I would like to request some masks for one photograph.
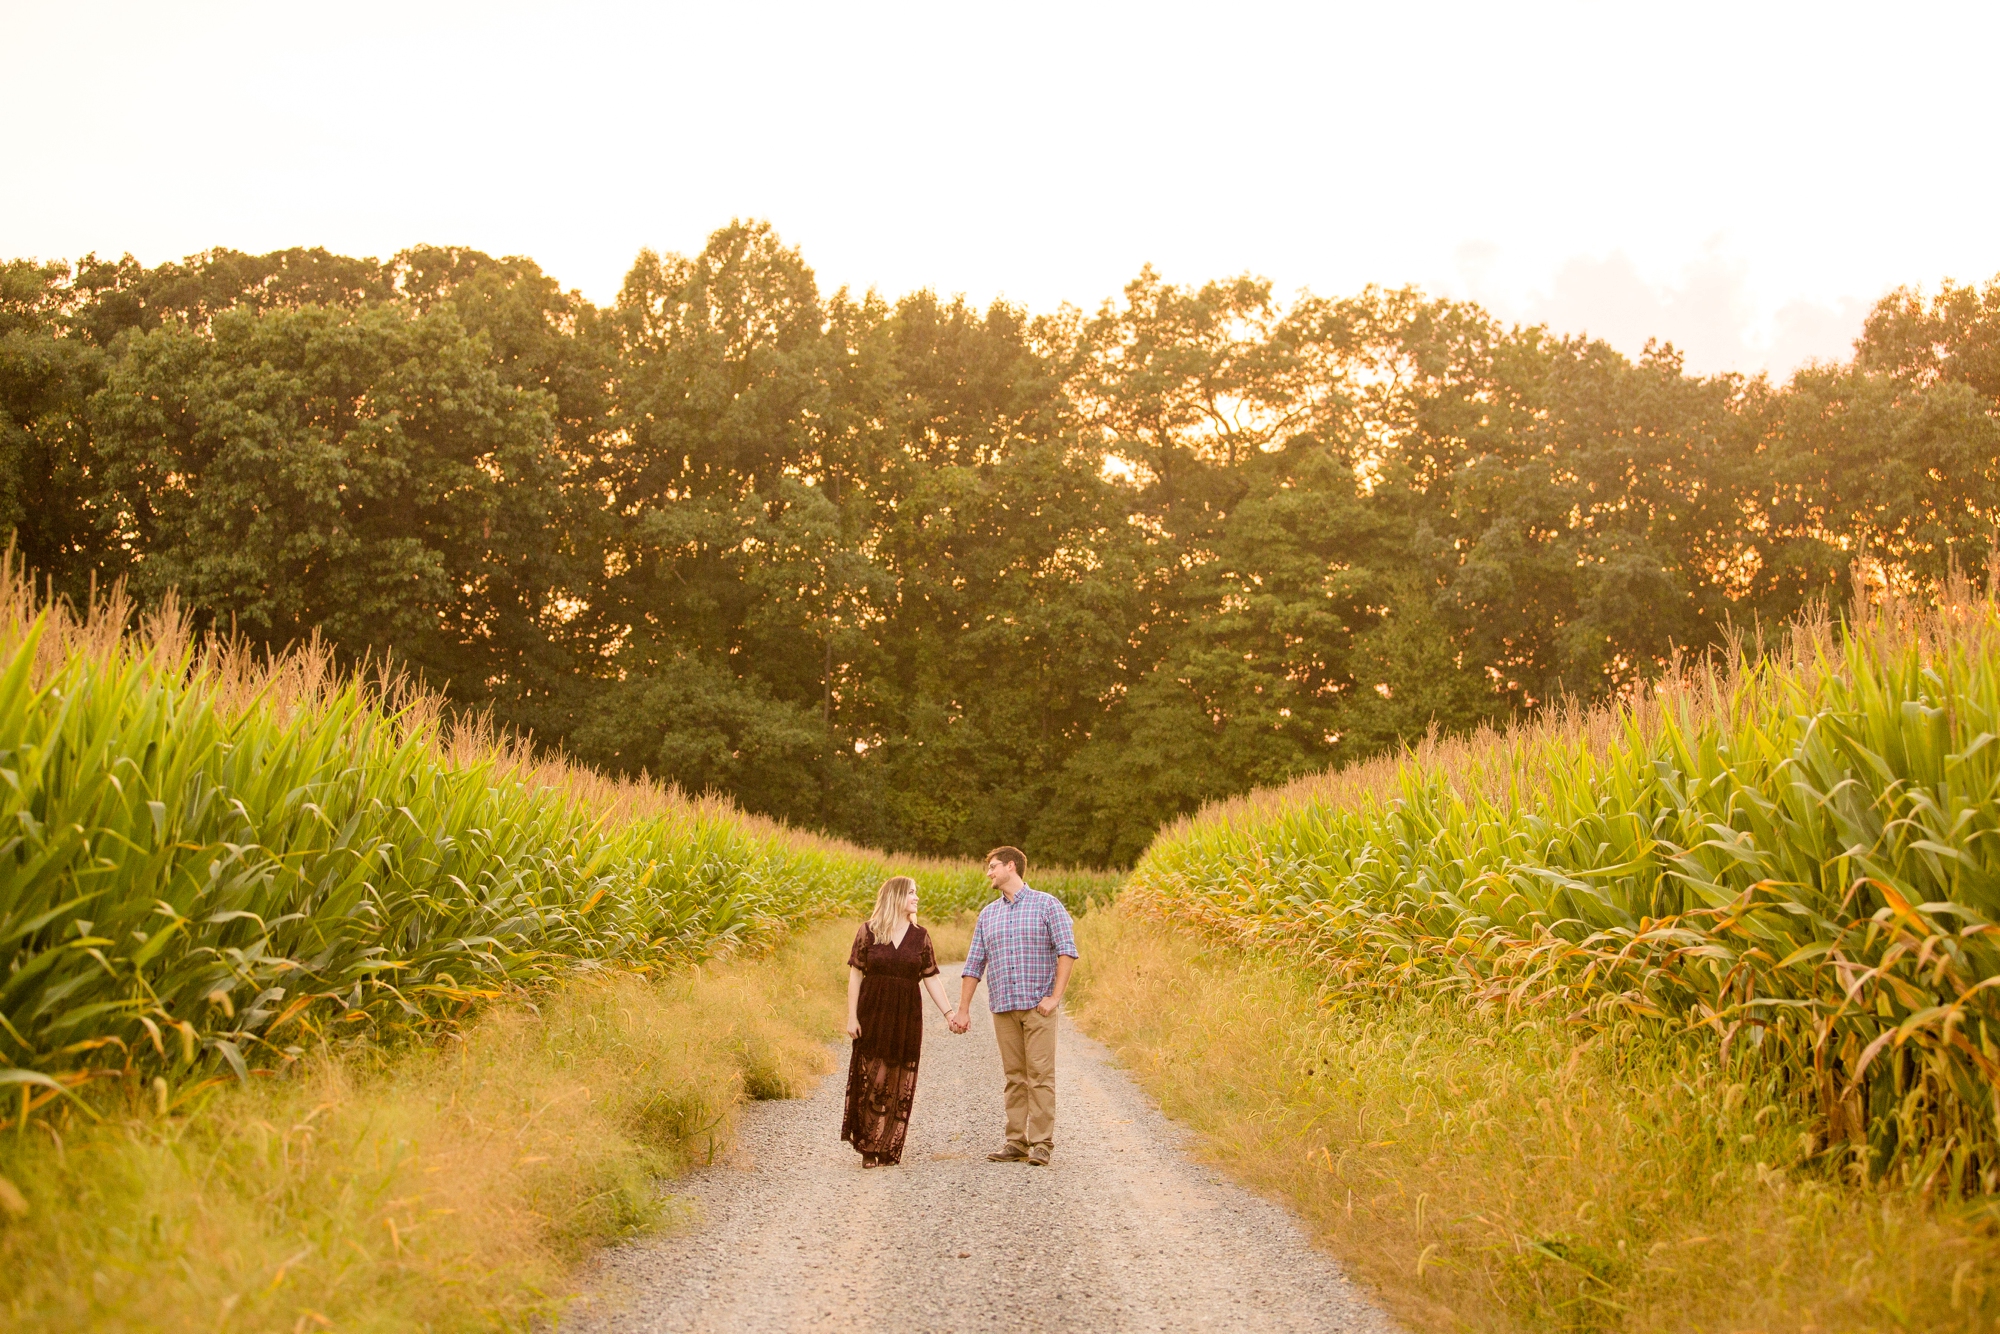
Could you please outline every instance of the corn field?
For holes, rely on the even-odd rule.
[[[1797,626],[1780,647],[1741,644],[1716,660],[1675,670],[1646,697],[1609,709],[1561,714],[1502,733],[1430,742],[1402,756],[1216,806],[1162,834],[1137,869],[1125,903],[1242,943],[1305,955],[1337,998],[1445,992],[1477,1006],[1553,1007],[1590,1031],[1631,1023],[1711,1041],[1720,1060],[1769,1064],[1818,1127],[1811,1149],[1858,1176],[1890,1176],[1939,1194],[1990,1193],[2000,1186],[2000,804],[2000,607],[1957,585],[1934,607],[1887,601],[1857,608],[1843,627],[1821,618]]]
[[[31,588],[12,569],[0,571],[0,1089],[21,1121],[106,1076],[137,1082],[167,1111],[210,1083],[282,1067],[318,1042],[382,1041],[448,1024],[506,988],[544,984],[579,968],[659,969],[779,931],[807,917],[868,904],[886,874],[917,873],[933,913],[981,901],[987,889],[975,865],[905,863],[745,817],[727,806],[534,758],[524,747],[450,721],[432,696],[343,674],[311,646],[272,661],[190,635],[170,611],[129,635],[130,609],[115,598],[81,615],[36,604]],[[1055,874],[1045,884],[1074,898],[1104,893],[1106,877]]]

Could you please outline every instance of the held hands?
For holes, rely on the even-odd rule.
[[[969,1017],[965,1010],[961,1008],[947,1016],[947,1026],[953,1033],[962,1034],[969,1031],[970,1024]]]

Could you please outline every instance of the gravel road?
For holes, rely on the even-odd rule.
[[[1055,1159],[1047,1168],[984,1161],[1004,1139],[1001,1072],[991,1025],[981,1005],[969,1035],[953,1036],[930,1011],[918,1091],[902,1164],[863,1172],[858,1155],[838,1139],[846,1061],[807,1098],[749,1108],[730,1159],[673,1185],[694,1201],[698,1223],[681,1233],[616,1248],[597,1267],[589,1298],[564,1320],[562,1329],[600,1334],[754,1334],[802,1330],[1087,1331],[1164,1330],[1349,1331],[1391,1334],[1396,1326],[1343,1276],[1283,1209],[1242,1190],[1186,1156],[1181,1134],[1112,1063],[1107,1051],[1065,1022],[1059,1030]]]

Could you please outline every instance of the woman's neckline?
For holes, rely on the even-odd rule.
[[[909,936],[910,932],[916,928],[917,924],[913,921],[906,921],[902,936],[892,938],[889,942],[893,949],[899,949],[904,940]]]

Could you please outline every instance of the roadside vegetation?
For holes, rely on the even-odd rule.
[[[726,1149],[739,1108],[750,1099],[794,1096],[827,1067],[827,1041],[839,1033],[847,926],[828,922],[792,938],[770,955],[688,968],[662,980],[606,971],[533,996],[513,992],[441,1042],[385,1058],[377,1048],[313,1049],[285,1077],[212,1091],[170,1116],[139,1100],[121,1106],[99,1099],[101,1119],[73,1118],[58,1129],[45,1119],[0,1141],[0,1169],[26,1207],[0,1225],[0,1316],[13,1331],[194,1331],[239,1330],[447,1331],[516,1328],[559,1310],[573,1291],[572,1268],[593,1246],[688,1218],[660,1183]]]
[[[2000,847],[2000,611],[1955,584],[1931,606],[1884,598],[1836,626],[1809,619],[1779,645],[1738,645],[1726,658],[1685,667],[1630,703],[1421,747],[1410,755],[1218,805],[1161,836],[1113,914],[1090,918],[1080,1012],[1228,1162],[1289,1198],[1413,1322],[1440,1329],[1989,1329],[2000,1310],[2000,1244],[1990,1201],[2000,1163],[2000,981]],[[1138,1012],[1115,1000],[1136,991],[1173,1000]]]
[[[1729,1069],[1697,1043],[1625,1029],[1590,1039],[1557,1014],[1513,1013],[1441,997],[1331,999],[1315,974],[1287,956],[1216,943],[1121,908],[1079,919],[1080,962],[1070,1009],[1171,1115],[1199,1133],[1200,1152],[1247,1185],[1285,1200],[1325,1246],[1411,1329],[1445,1331],[1990,1331],[2000,1313],[2000,1227],[1983,1201],[1936,1201],[1889,1184],[1860,1188],[1806,1162],[1798,1146],[1812,1128],[1772,1075]]]
[[[212,1084],[286,1066],[317,1045],[386,1044],[451,1030],[482,1003],[598,968],[651,975],[778,936],[794,924],[867,901],[884,875],[919,870],[934,911],[948,915],[987,892],[976,865],[894,863],[877,854],[745,818],[719,802],[691,801],[656,785],[609,781],[449,720],[436,698],[340,675],[310,646],[270,661],[189,635],[170,617],[134,637],[120,634],[127,610],[115,601],[78,620],[60,606],[38,608],[19,578],[0,577],[0,816],[12,855],[0,861],[0,1075],[20,1123],[99,1080],[168,1112]],[[1108,879],[1051,872],[1043,882],[1070,896],[1103,889]]]
[[[510,1327],[564,1299],[569,1266],[592,1245],[669,1219],[653,1183],[721,1150],[742,1099],[792,1096],[838,1032],[847,934],[886,874],[917,873],[931,912],[950,918],[988,893],[977,865],[904,861],[798,832],[645,782],[607,780],[455,719],[438,699],[394,682],[342,674],[312,645],[272,659],[191,634],[169,613],[125,634],[132,612],[115,597],[78,616],[3,573],[0,577],[0,1200],[0,1312],[18,1329],[440,1329]],[[1040,883],[1078,903],[1110,890],[1108,877],[1048,871]]]

